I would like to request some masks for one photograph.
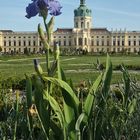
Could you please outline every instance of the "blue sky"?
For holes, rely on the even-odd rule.
[[[139,9],[140,4],[140,0],[86,0],[87,5],[91,10],[92,8],[93,22],[93,27],[105,27],[109,29],[110,31],[113,27],[114,30],[118,29],[118,31],[121,27],[121,29],[134,30],[139,30],[140,32],[140,7]],[[26,6],[32,1],[29,0],[0,0],[0,29],[11,29],[15,31],[36,31],[37,29],[37,25],[38,23],[42,23],[42,19],[39,17],[34,17],[30,19],[25,18],[26,13],[25,10]],[[63,7],[62,11],[63,13],[59,16],[55,18],[55,30],[56,28],[69,27],[67,28],[73,27],[73,10],[79,6],[79,0],[58,0],[62,3],[61,4]]]

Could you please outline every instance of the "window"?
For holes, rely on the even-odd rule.
[[[34,54],[36,51],[34,47],[33,50]]]
[[[104,41],[102,41],[102,46],[104,46]]]
[[[110,46],[110,43],[108,39],[107,44],[107,46]]]
[[[131,48],[128,48],[128,52],[131,52]]]
[[[99,46],[99,41],[96,42],[97,46]]]
[[[66,40],[64,40],[64,46],[66,46]]]
[[[120,46],[120,41],[118,41],[118,46]]]
[[[87,45],[87,38],[85,38],[85,45]]]
[[[71,46],[71,41],[69,41],[69,46]]]
[[[36,46],[36,42],[34,41],[33,40],[33,45]]]
[[[131,46],[131,41],[128,41],[128,46]]]
[[[84,23],[82,21],[81,23],[81,28],[85,27],[84,26]]]
[[[4,46],[6,46],[6,41],[4,41]]]
[[[42,42],[40,40],[40,46],[42,46]]]
[[[58,44],[59,42],[59,46],[61,46],[61,40],[59,40]]]
[[[25,42],[24,40],[23,45],[26,46],[26,41]]]
[[[78,28],[78,22],[76,22],[76,28]]]
[[[82,38],[79,38],[79,46],[82,46]]]
[[[116,46],[116,41],[113,41],[113,46]]]
[[[14,48],[14,52],[16,52],[16,48]]]
[[[16,41],[14,41],[14,46],[16,46]]]
[[[90,28],[89,23],[88,21],[87,24],[87,28]]]
[[[77,42],[75,37],[74,40],[74,44],[77,45]]]
[[[19,46],[21,46],[21,41],[19,41]]]
[[[19,52],[21,52],[21,48],[19,48]]]
[[[139,47],[140,45],[140,40],[139,42]]]
[[[39,51],[42,52],[42,50],[43,49],[39,48]]]
[[[134,46],[136,46],[136,41],[134,41]]]
[[[94,41],[92,39],[92,46],[94,46]]]
[[[9,46],[11,46],[11,41],[9,41]]]
[[[97,48],[96,51],[99,52],[99,48]]]
[[[122,46],[124,46],[124,41],[122,41]]]
[[[28,45],[31,46],[31,42],[29,40]]]

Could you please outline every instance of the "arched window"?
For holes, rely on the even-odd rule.
[[[76,28],[78,28],[78,22],[76,22]]]
[[[23,45],[26,46],[26,41],[25,42],[24,40]]]
[[[19,46],[21,46],[21,41],[19,41]]]
[[[92,46],[94,46],[94,41],[92,39]]]
[[[29,40],[28,45],[31,46],[31,42]]]
[[[11,41],[9,41],[9,46],[11,46]]]
[[[82,21],[81,23],[81,28],[85,27],[84,26],[84,23]]]
[[[134,46],[136,46],[136,41],[134,41]]]
[[[131,41],[128,41],[128,45],[131,46]]]
[[[69,46],[71,46],[71,41],[69,39]]]
[[[89,22],[87,22],[87,28],[90,28]]]
[[[4,41],[4,46],[6,46],[6,41]]]
[[[36,46],[36,42],[34,41],[33,40],[33,45]]]
[[[75,37],[74,39],[74,43],[76,47],[77,46],[77,42]]]
[[[85,38],[85,45],[87,45],[87,38]]]
[[[16,46],[16,41],[14,41],[14,46]]]
[[[64,46],[66,46],[66,40],[64,40]]]
[[[79,44],[78,42],[79,46],[82,46],[82,38],[79,38]]]
[[[59,40],[59,46],[61,46],[61,40]]]

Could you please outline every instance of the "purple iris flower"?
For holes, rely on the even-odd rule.
[[[26,17],[29,18],[36,16],[38,13],[41,14],[43,10],[43,15],[45,12],[46,16],[49,10],[50,11],[50,15],[55,16],[57,16],[61,14],[61,11],[60,11],[62,7],[58,1],[56,0],[31,0],[34,1],[27,6],[29,7],[26,7],[26,11],[27,13]]]

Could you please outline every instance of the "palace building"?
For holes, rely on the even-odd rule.
[[[58,28],[52,35],[52,39],[51,46],[52,46],[57,42],[58,42],[60,47],[68,49],[80,49],[85,50],[89,52],[120,52],[124,51],[133,53],[140,52],[140,32],[138,31],[130,31],[124,30],[114,31],[110,31],[106,28],[95,28],[93,25],[92,20],[93,22],[92,15],[92,10],[87,7],[85,0],[80,0],[80,4],[78,8],[74,10],[74,27],[72,28]],[[2,52],[5,53],[9,53],[14,52],[23,53],[25,49],[26,48],[27,48],[29,52],[35,52],[33,53],[41,52],[43,48],[37,32],[15,32],[11,30],[0,30],[0,47],[2,48]]]

